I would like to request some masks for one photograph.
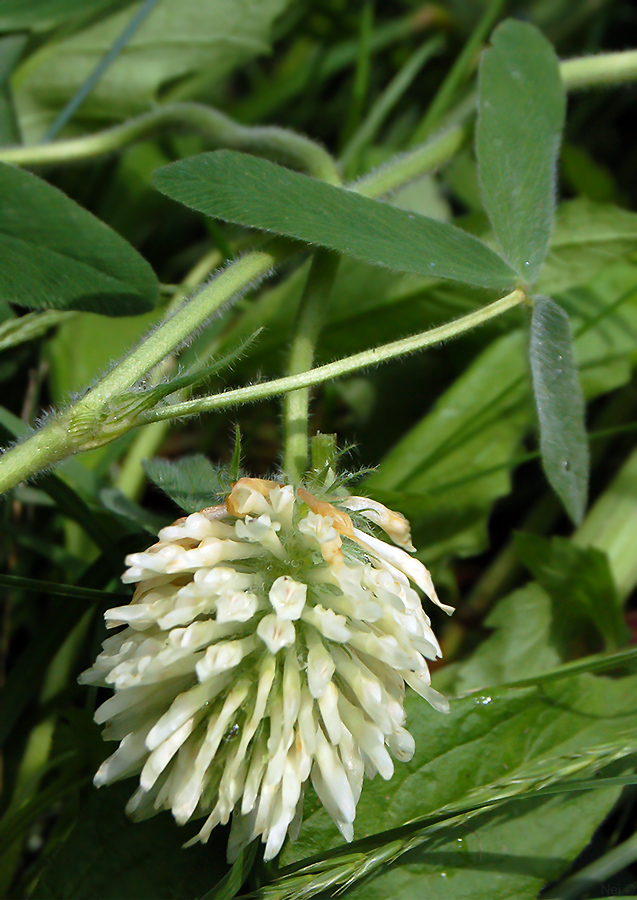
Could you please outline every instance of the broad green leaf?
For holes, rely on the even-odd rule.
[[[543,467],[549,481],[573,521],[578,524],[583,516],[586,505],[588,489],[589,459],[587,438],[584,417],[585,413],[584,400],[572,348],[573,339],[568,315],[551,299],[539,298],[535,300],[532,318],[529,351],[535,400],[540,428],[540,448]]]
[[[532,284],[536,281],[548,249],[555,205],[555,185],[557,158],[565,114],[565,94],[560,77],[557,57],[551,45],[535,27],[527,23],[507,20],[494,31],[490,48],[485,51],[480,64],[479,85],[479,114],[476,135],[476,148],[483,201],[497,240],[507,259],[525,282]]]
[[[328,184],[251,155],[224,150],[203,154],[170,164],[154,173],[153,184],[166,195],[210,216],[322,246],[366,262],[404,272],[450,279],[497,290],[506,290],[516,282],[515,274],[502,259],[479,240],[449,224],[424,217]]]
[[[213,839],[208,845],[199,845],[186,851],[181,844],[195,833],[192,828],[179,828],[168,815],[162,815],[145,822],[132,823],[124,814],[124,808],[131,791],[129,783],[98,791],[89,787],[87,799],[80,812],[77,824],[45,871],[35,890],[35,895],[43,900],[63,897],[67,900],[98,897],[107,900],[164,900],[168,897],[198,898],[226,872],[225,854]]]
[[[586,285],[609,265],[634,254],[637,247],[637,214],[611,204],[599,204],[583,198],[563,203],[558,209],[549,252],[538,283],[538,289],[542,294],[554,295],[576,285]]]
[[[86,310],[112,316],[135,315],[151,309],[158,300],[158,282],[150,266],[125,240],[53,186],[25,171],[0,163],[0,190],[3,200],[0,210],[0,300],[36,309]]]
[[[517,534],[516,548],[521,559],[537,579],[499,601],[484,623],[493,632],[458,669],[457,674],[446,686],[457,693],[480,689],[537,675],[568,661],[601,649],[603,640],[608,650],[625,641],[625,631],[616,590],[605,554],[593,548],[583,548],[564,538],[555,537],[550,541],[534,534]]]
[[[366,782],[359,803],[355,827],[355,839],[397,827],[410,820],[433,814],[450,804],[466,803],[473,797],[496,796],[506,784],[521,786],[531,771],[550,773],[588,755],[592,760],[598,747],[637,747],[636,675],[618,680],[583,676],[529,688],[502,688],[451,702],[451,713],[444,717],[409,696],[407,726],[416,739],[416,754],[410,763],[397,765],[392,780]],[[436,900],[534,898],[543,884],[559,876],[588,841],[617,798],[617,789],[580,795],[568,795],[514,803],[469,822],[467,827],[440,833],[437,840],[399,860],[377,878],[353,889],[350,896],[382,898],[427,896]],[[284,848],[284,865],[344,844],[323,810],[309,811],[298,840]]]
[[[146,110],[160,100],[162,89],[192,75],[204,74],[212,85],[237,67],[257,56],[268,52],[273,23],[289,4],[288,0],[172,0],[160,0],[82,105],[80,115],[84,118],[118,120]],[[79,33],[45,46],[33,54],[18,73],[16,95],[22,129],[28,141],[39,139],[57,113],[77,91],[121,34],[142,5],[142,0],[123,8],[119,2],[112,14],[102,18]]]
[[[580,547],[569,540],[555,535],[550,541],[540,536],[532,534],[518,534],[515,538],[516,547],[521,560],[534,576],[541,587],[550,595],[556,610],[553,638],[563,645],[563,662],[594,651],[596,647],[586,646],[587,632],[592,624],[605,643],[605,649],[612,650],[625,643],[627,636],[622,614],[622,608],[606,554],[592,547]]]
[[[561,613],[549,595],[537,583],[530,583],[499,601],[483,623],[486,628],[493,629],[493,633],[476,648],[469,657],[445,683],[445,691],[460,694],[540,674],[557,666],[563,661],[562,649],[554,639],[552,632],[555,616]]]
[[[229,492],[230,484],[225,472],[213,466],[207,458],[199,454],[180,458],[176,462],[158,458],[143,461],[144,469],[149,479],[164,491],[176,504],[189,513],[195,512],[213,505]]]
[[[411,900],[421,895],[430,900],[501,900],[535,900],[541,887],[557,879],[570,868],[572,861],[589,843],[596,829],[611,810],[621,790],[611,788],[565,798],[559,795],[541,800],[513,803],[451,832],[448,839],[436,841],[433,847],[428,844],[409,853],[376,879],[355,888],[347,895],[354,900]]]

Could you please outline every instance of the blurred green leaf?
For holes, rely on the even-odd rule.
[[[562,661],[584,655],[596,648],[577,645],[585,636],[586,626],[592,624],[603,639],[607,650],[615,649],[626,640],[627,636],[622,614],[622,606],[614,583],[606,554],[592,547],[581,547],[562,537],[555,536],[550,541],[538,535],[520,533],[515,536],[516,547],[522,562],[531,571],[538,583],[550,596],[562,622],[556,618],[553,637],[562,643],[566,652],[562,653]]]
[[[211,83],[217,82],[238,66],[256,56],[268,52],[272,26],[290,0],[260,0],[246,4],[243,0],[209,0],[203,4],[198,0],[161,0],[82,105],[81,117],[118,120],[146,110],[160,99],[162,88],[192,74],[205,72]],[[121,5],[111,14],[80,32],[48,45],[31,56],[20,75],[16,96],[22,128],[27,140],[38,140],[59,111],[77,91],[118,38],[142,5],[140,1],[121,10]]]
[[[4,745],[25,709],[40,691],[48,666],[69,634],[85,612],[88,604],[83,600],[73,600],[59,602],[60,606],[53,612],[40,612],[40,626],[35,637],[19,655],[13,663],[5,680],[0,698],[0,747]]]
[[[561,170],[562,178],[575,194],[585,198],[602,203],[611,202],[617,199],[617,187],[614,178],[609,169],[595,160],[588,149],[566,141],[563,146],[561,153]]]
[[[9,348],[40,337],[50,329],[64,322],[76,313],[53,310],[46,310],[39,313],[30,313],[17,318],[11,318],[0,324],[0,352]]]
[[[448,684],[457,694],[538,675],[577,657],[595,652],[604,644],[609,649],[617,647],[626,637],[621,608],[605,554],[593,548],[581,548],[565,538],[555,537],[550,541],[533,534],[519,533],[515,539],[516,549],[522,561],[537,579],[499,601],[483,624],[494,632],[477,647]]]
[[[175,461],[157,458],[144,460],[143,466],[148,478],[170,497],[176,504],[189,513],[195,512],[214,505],[230,491],[230,481],[226,471],[215,467],[203,454],[183,457]]]
[[[104,506],[126,522],[129,527],[149,534],[156,535],[160,529],[169,523],[165,517],[155,515],[144,509],[124,494],[117,487],[101,489],[99,496]]]
[[[575,285],[585,285],[609,265],[635,254],[637,250],[637,214],[611,204],[595,203],[585,198],[564,202],[558,210],[548,255],[538,283],[538,291],[553,296]]]
[[[126,241],[51,185],[25,171],[0,163],[0,192],[4,200],[0,212],[0,296],[2,300],[30,308],[86,310],[112,316],[136,315],[152,308],[159,298],[158,283],[151,267]]]
[[[578,524],[583,517],[586,505],[588,489],[589,461],[588,445],[584,418],[585,412],[584,400],[572,348],[573,340],[568,315],[551,299],[537,298],[534,303],[529,350],[535,400],[540,428],[540,448],[543,467],[549,481],[573,521]]]
[[[555,207],[555,188],[557,157],[564,122],[566,102],[555,52],[552,46],[533,25],[508,19],[493,32],[491,48],[485,51],[481,60],[479,82],[479,115],[476,133],[476,148],[483,200],[498,242],[508,260],[524,281],[531,284],[536,281],[547,252]]]
[[[202,896],[200,900],[232,900],[238,893],[249,875],[255,860],[259,846],[259,842],[255,840],[240,852],[237,858],[228,872],[213,888]]]
[[[499,601],[483,623],[486,628],[493,629],[493,633],[477,647],[448,683],[447,689],[460,694],[540,674],[557,666],[564,660],[563,649],[555,639],[554,630],[555,620],[560,618],[561,609],[538,583],[530,583]]]
[[[213,217],[319,245],[370,263],[400,271],[449,279],[498,290],[510,289],[516,277],[503,260],[479,240],[449,224],[408,212],[300,174],[260,158],[232,151],[215,151],[173,163],[157,171],[152,179],[155,186],[173,199]]]
[[[21,142],[15,114],[13,95],[10,80],[13,71],[27,43],[27,34],[9,34],[0,37],[0,146],[15,144]]]
[[[40,31],[59,24],[66,23],[70,19],[101,12],[116,5],[121,8],[123,0],[83,0],[78,5],[77,0],[27,0],[3,0],[0,9],[0,30],[9,31],[15,31],[23,29],[29,29]]]
[[[413,522],[415,539],[428,563],[448,554],[469,555],[481,552],[487,545],[487,521],[494,501],[510,491],[510,471],[519,463],[522,437],[531,429],[534,419],[522,335],[517,333],[496,339],[468,366],[464,366],[453,384],[438,398],[429,412],[396,443],[364,485],[371,495],[406,514]],[[583,293],[568,295],[579,334],[575,344],[584,392],[589,400],[628,382],[637,333],[637,268],[621,264],[599,275]],[[410,296],[408,283],[403,296],[399,286],[386,292],[381,282],[378,301],[388,303],[380,315],[366,317],[393,327],[394,317],[420,315],[427,322],[438,302],[448,304],[447,317],[454,303],[475,302],[473,295],[440,293],[440,285]],[[363,328],[364,314],[358,328],[354,314],[356,300],[344,300],[341,332],[334,324],[334,341],[342,340],[346,322],[351,322],[357,336]],[[360,307],[363,312],[371,303],[365,281],[361,283]],[[440,363],[432,356],[431,377],[440,377]],[[341,345],[330,339],[327,353],[342,352]],[[355,277],[351,278],[354,298]]]
[[[191,836],[192,829],[177,827],[168,815],[160,815],[147,822],[133,823],[123,814],[126,801],[131,792],[130,783],[98,791],[89,788],[88,797],[80,812],[77,824],[38,882],[34,894],[43,900],[63,897],[67,900],[98,897],[107,900],[160,900],[198,897],[226,872],[225,853],[213,842],[184,850],[181,844]]]

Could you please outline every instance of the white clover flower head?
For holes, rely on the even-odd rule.
[[[215,825],[233,820],[227,856],[232,861],[251,840],[261,835],[267,860],[277,855],[288,833],[293,838],[301,824],[304,790],[309,781],[346,840],[350,841],[364,775],[392,778],[395,760],[409,761],[416,746],[405,726],[404,693],[406,683],[438,710],[447,711],[447,700],[431,688],[427,661],[440,655],[440,649],[413,583],[441,607],[426,567],[402,548],[413,550],[407,519],[374,501],[354,496],[328,503],[305,490],[260,479],[241,478],[223,504],[185,517],[160,532],[158,544],[128,557],[123,582],[137,585],[131,604],[106,611],[107,627],[125,626],[105,643],[93,667],[81,676],[82,683],[114,688],[114,694],[96,711],[95,721],[106,726],[104,736],[121,743],[95,774],[97,786],[135,775],[140,783],[126,810],[139,819],[168,808],[178,823],[206,816],[196,840],[206,841]],[[375,524],[400,546],[391,545],[354,526],[347,510]]]

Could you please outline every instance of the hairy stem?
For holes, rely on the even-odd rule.
[[[289,376],[295,376],[311,369],[316,344],[325,315],[325,310],[337,270],[339,259],[338,255],[325,250],[318,250],[314,256],[299,309],[291,347],[288,368]],[[285,438],[284,469],[291,482],[296,483],[307,467],[308,447],[309,386],[286,394],[284,405]]]
[[[94,158],[120,150],[130,144],[169,128],[184,128],[201,134],[212,147],[222,147],[257,153],[289,166],[300,169],[331,183],[339,183],[340,179],[334,160],[326,150],[306,137],[276,126],[243,126],[217,110],[199,103],[174,103],[153,110],[114,127],[85,136],[63,140],[52,143],[0,148],[0,162],[29,166],[65,163]]]
[[[526,302],[526,294],[521,290],[515,290],[503,298],[445,325],[353,355],[296,375],[290,375],[267,382],[225,392],[209,397],[176,404],[150,411],[143,416],[146,421],[156,421],[161,419],[193,415],[263,399],[318,385],[332,380],[443,342],[466,332]]]
[[[637,80],[637,50],[630,50],[584,57],[560,62],[560,73],[566,90],[575,90],[598,87],[608,87],[623,83]]]

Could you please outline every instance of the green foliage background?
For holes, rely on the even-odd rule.
[[[434,3],[330,0],[89,0],[5,0],[0,5],[0,428],[5,446],[61,421],[66,436],[90,434],[56,467],[52,456],[2,504],[1,745],[0,893],[15,898],[302,898],[342,890],[360,898],[570,898],[636,893],[635,766],[637,753],[636,626],[637,452],[634,445],[637,353],[637,157],[630,146],[636,89],[599,76],[594,90],[569,93],[567,117],[558,61],[637,45],[637,13],[629,0]],[[456,616],[436,623],[446,659],[433,680],[452,700],[448,718],[410,696],[407,710],[418,753],[387,782],[366,783],[358,810],[355,844],[345,847],[327,814],[309,796],[301,835],[267,868],[253,847],[228,871],[222,827],[206,846],[181,850],[193,829],[179,828],[165,815],[134,825],[122,813],[130,785],[95,791],[90,778],[108,750],[91,718],[98,698],[75,682],[106,636],[100,614],[116,595],[130,596],[118,581],[125,553],[148,546],[157,530],[180,514],[213,503],[238,469],[263,477],[281,467],[289,411],[272,392],[257,403],[215,402],[216,395],[297,373],[289,359],[312,253],[319,247],[341,256],[333,285],[323,297],[313,365],[325,365],[475,313],[521,285],[530,297],[452,341],[372,367],[373,358],[313,387],[308,430],[337,435],[344,468],[362,469],[360,490],[401,511],[412,520],[415,545]],[[92,421],[71,412],[104,373],[189,296],[193,305],[257,249],[261,268],[192,329],[193,333]],[[377,185],[411,160],[426,140],[430,161],[382,190]],[[167,397],[178,403],[201,397],[197,418],[170,416]],[[637,81],[637,61],[623,75]]]

